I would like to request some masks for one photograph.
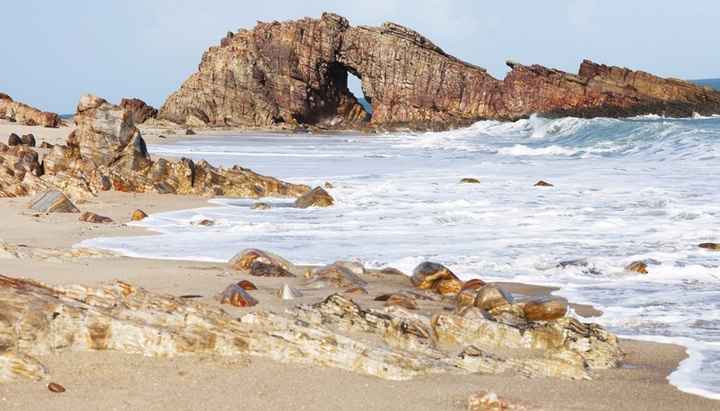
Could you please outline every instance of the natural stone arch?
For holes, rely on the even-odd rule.
[[[584,61],[576,75],[535,65],[529,66],[508,62],[512,70],[504,80],[495,79],[482,68],[462,61],[448,54],[419,33],[394,23],[385,23],[381,27],[351,26],[346,18],[325,12],[320,19],[305,19],[282,22],[260,23],[253,29],[228,34],[217,47],[211,47],[204,55],[198,71],[170,96],[160,111],[159,118],[199,126],[243,126],[266,127],[284,123],[293,126],[300,124],[349,129],[369,125],[383,128],[444,129],[465,125],[481,119],[515,120],[531,114],[620,117],[654,113],[669,116],[688,116],[696,112],[704,115],[720,113],[720,93],[679,80],[660,78],[646,73]],[[348,71],[361,79],[363,92],[374,108],[371,118],[347,88]]]

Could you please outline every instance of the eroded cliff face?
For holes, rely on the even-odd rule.
[[[159,112],[159,118],[195,126],[242,126],[265,127],[303,124],[323,127],[354,128],[369,126],[388,128],[446,129],[484,119],[512,120],[533,114],[618,117],[652,113],[673,116],[720,113],[720,93],[679,80],[661,78],[643,72],[583,62],[577,75],[539,66],[527,66],[509,62],[512,70],[504,80],[495,79],[483,69],[449,55],[418,32],[393,23],[386,23],[381,27],[352,27],[346,18],[325,12],[321,18],[282,22],[260,23],[253,29],[228,34],[217,47],[212,47],[204,54],[198,70],[166,102]],[[372,116],[366,112],[347,88],[348,72],[361,79],[363,92],[373,108]]]

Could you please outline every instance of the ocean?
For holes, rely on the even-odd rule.
[[[295,209],[290,199],[262,199],[274,206],[268,211],[251,210],[254,200],[216,198],[205,208],[157,214],[134,224],[156,230],[157,236],[91,239],[79,245],[118,251],[128,256],[225,262],[241,249],[252,247],[272,251],[297,263],[317,264],[352,258],[374,267],[392,266],[409,273],[419,263],[427,259],[448,265],[459,277],[521,282],[562,287],[555,293],[576,302],[592,304],[605,313],[594,320],[620,335],[685,345],[690,355],[670,377],[670,382],[686,392],[720,399],[720,253],[698,248],[699,243],[720,241],[720,117],[671,119],[652,116],[629,119],[533,118],[507,123],[483,120],[467,128],[447,132],[401,133],[367,136],[352,134],[322,135],[247,135],[219,138],[201,137],[170,145],[150,146],[151,154],[206,159],[214,165],[238,165],[292,182],[320,185],[329,180],[337,205],[324,209]],[[627,272],[623,267],[637,259],[648,263],[649,275]],[[190,224],[203,218],[217,221],[212,228]],[[478,178],[481,184],[459,184],[464,177]],[[552,182],[555,187],[534,187],[537,180]]]

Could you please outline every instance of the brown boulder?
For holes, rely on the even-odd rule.
[[[530,321],[552,321],[564,317],[567,312],[568,307],[568,303],[566,299],[555,297],[550,297],[531,301],[524,304],[523,309],[526,319]]]
[[[540,180],[533,185],[536,187],[554,187],[554,185],[543,180]]]
[[[645,262],[641,261],[634,261],[626,266],[625,269],[626,270],[631,272],[635,272],[643,274],[648,274],[648,269],[647,271],[648,266]]]
[[[83,212],[79,218],[79,221],[92,223],[103,224],[112,223],[113,221],[110,217],[102,216],[92,212]]]
[[[144,123],[146,120],[157,117],[158,110],[147,104],[142,100],[134,98],[129,99],[124,97],[121,101],[119,106],[126,110],[130,115],[135,125]]]
[[[330,286],[338,288],[343,288],[366,287],[368,283],[360,277],[357,269],[351,265],[341,262],[338,262],[315,269],[312,271],[310,280],[308,284],[324,286]]]
[[[480,182],[481,181],[475,178],[462,178],[460,181],[460,183],[471,184],[479,184]]]
[[[416,267],[411,278],[411,282],[415,287],[428,290],[432,290],[442,295],[455,295],[459,293],[463,285],[462,281],[457,278],[454,273],[444,266],[440,264],[432,262],[424,262]]]
[[[131,217],[131,221],[140,221],[148,217],[148,216],[143,210],[137,209],[132,212]]]
[[[11,133],[8,138],[8,144],[9,146],[13,146],[22,145],[22,141],[20,137],[16,134],[15,133]]]
[[[491,312],[499,308],[513,304],[513,299],[511,295],[501,288],[491,284],[478,289],[477,289],[474,302],[474,306],[483,310]]]
[[[317,187],[312,190],[306,193],[301,196],[295,201],[294,206],[298,208],[321,207],[328,207],[334,205],[334,200],[327,191],[320,187]]]
[[[272,253],[256,249],[245,249],[230,259],[228,263],[231,269],[238,270],[249,270],[256,260],[268,265],[272,265],[283,268],[285,270],[289,271],[293,269],[293,264],[283,258]]]
[[[236,284],[231,284],[222,292],[220,296],[220,300],[221,304],[227,304],[232,305],[238,307],[251,307],[257,304],[259,302],[254,298],[244,289]]]
[[[26,134],[21,137],[21,140],[22,144],[31,147],[35,147],[36,145],[36,140],[33,134]]]
[[[698,245],[701,249],[702,248],[715,251],[720,251],[720,243],[702,243]]]
[[[249,274],[253,276],[264,277],[294,277],[296,276],[281,266],[272,264],[268,264],[258,260],[256,260],[251,263],[249,270]]]

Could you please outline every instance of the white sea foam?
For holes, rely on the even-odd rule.
[[[236,139],[200,140],[150,148],[153,153],[206,159],[220,165],[240,164],[264,174],[315,185],[330,180],[336,188],[330,190],[338,203],[330,209],[292,209],[290,199],[265,199],[274,207],[262,212],[251,209],[252,200],[213,199],[209,207],[157,214],[135,224],[156,230],[160,235],[140,238],[104,238],[87,241],[81,245],[106,248],[138,257],[175,258],[224,262],[244,247],[266,248],[299,263],[324,263],[337,259],[356,258],[373,267],[392,265],[408,273],[427,258],[445,263],[465,279],[509,280],[560,286],[559,294],[578,302],[593,304],[605,313],[598,321],[624,335],[679,342],[688,347],[690,357],[669,380],[685,391],[716,398],[720,389],[720,254],[697,248],[698,243],[720,240],[720,192],[717,188],[717,160],[720,156],[720,118],[674,119],[647,116],[625,120],[564,118],[546,119],[535,117],[510,123],[483,121],[465,129],[439,133],[389,134],[378,136],[243,136]],[[625,272],[624,267],[636,259],[648,262],[650,275]],[[481,184],[458,184],[462,177],[479,177]],[[554,188],[532,187],[539,178],[554,183]],[[192,224],[206,218],[219,222],[210,228]],[[558,262],[579,259],[583,261],[559,266]]]

